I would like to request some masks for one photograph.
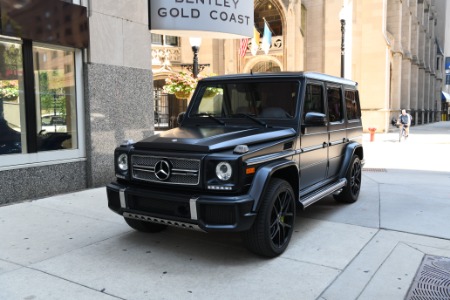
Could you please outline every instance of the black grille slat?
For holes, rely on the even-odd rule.
[[[132,173],[133,179],[143,180],[144,181],[161,183],[166,184],[171,184],[198,185],[200,177],[200,160],[156,156],[134,155],[131,157]],[[169,162],[171,166],[171,175],[168,179],[163,181],[158,179],[155,174],[155,166],[161,159]]]
[[[184,201],[169,201],[166,199],[162,200],[158,199],[151,199],[144,197],[133,195],[129,202],[129,209],[148,213],[152,213],[161,215],[172,216],[182,218],[190,218],[190,207],[188,202]]]
[[[235,207],[226,205],[202,205],[200,209],[202,215],[204,219],[205,223],[212,225],[232,225],[236,223],[236,216]]]

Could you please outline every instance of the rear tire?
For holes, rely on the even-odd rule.
[[[346,174],[347,184],[343,189],[343,191],[339,194],[334,196],[335,200],[345,203],[353,203],[357,201],[359,194],[361,186],[362,172],[362,167],[360,159],[357,155],[353,155],[352,161],[350,166]]]
[[[295,200],[293,189],[287,181],[276,178],[271,180],[265,194],[261,200],[261,206],[255,221],[251,229],[242,233],[243,242],[250,251],[259,255],[267,257],[275,257],[283,253],[289,244],[293,230],[296,213]]]
[[[167,227],[167,225],[153,223],[124,217],[125,220],[128,225],[132,228],[138,231],[143,232],[152,233],[156,233],[165,230]]]

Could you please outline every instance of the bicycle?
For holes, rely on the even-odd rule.
[[[402,128],[400,128],[399,137],[399,142],[401,142],[402,136],[406,142],[408,136],[406,132],[406,128],[409,126],[405,124],[400,124],[398,125]]]

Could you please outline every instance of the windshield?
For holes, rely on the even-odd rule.
[[[252,81],[250,82],[240,82],[220,83],[204,82],[199,85],[199,93],[197,97],[196,104],[190,114],[190,116],[209,116],[225,118],[248,118],[250,116],[255,118],[276,119],[293,119],[296,113],[297,101],[297,94],[299,90],[299,81],[259,82]]]

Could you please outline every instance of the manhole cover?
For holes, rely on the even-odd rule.
[[[405,300],[450,300],[450,258],[426,255],[423,260],[421,265],[419,268]]]

